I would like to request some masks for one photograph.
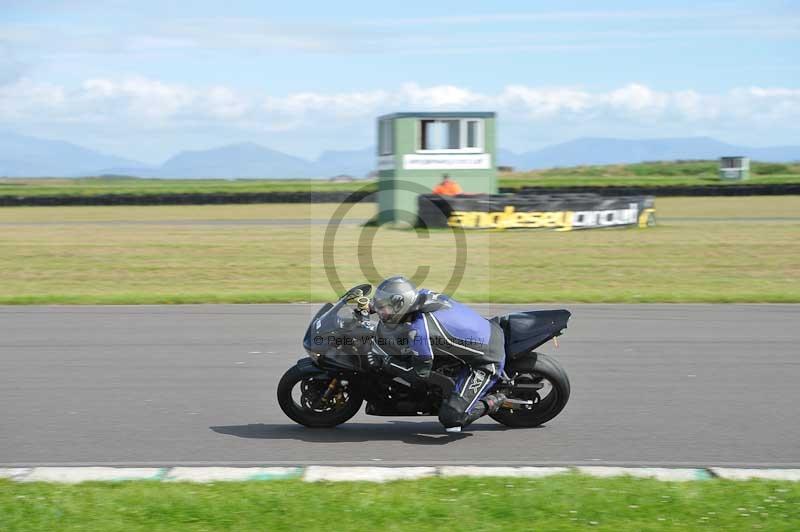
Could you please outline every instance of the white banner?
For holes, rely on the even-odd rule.
[[[491,169],[491,155],[487,153],[483,154],[408,154],[403,156],[403,168],[409,170],[454,170],[477,169]]]

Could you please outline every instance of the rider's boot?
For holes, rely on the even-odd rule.
[[[472,410],[467,416],[462,426],[446,428],[446,432],[460,432],[462,428],[466,427],[473,422],[483,416],[488,414],[492,414],[498,411],[501,405],[505,402],[506,398],[505,394],[499,393],[488,395],[478,402]]]

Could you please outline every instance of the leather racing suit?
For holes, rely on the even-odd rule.
[[[421,289],[417,305],[400,323],[393,325],[379,323],[373,347],[378,353],[386,357],[384,366],[391,374],[425,380],[429,375],[434,357],[445,356],[456,358],[465,365],[455,382],[455,386],[449,397],[445,398],[439,410],[439,421],[447,428],[466,426],[486,412],[486,406],[481,400],[492,387],[503,370],[505,358],[504,335],[499,325],[484,318],[471,308],[444,295]],[[411,366],[402,362],[397,356],[412,360]]]

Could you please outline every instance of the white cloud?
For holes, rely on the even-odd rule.
[[[67,97],[63,87],[45,83],[35,83],[26,79],[22,79],[0,87],[0,122],[14,123],[25,122],[36,116],[47,116],[59,113],[62,106],[66,103]]]
[[[641,114],[659,114],[663,112],[669,104],[671,94],[655,91],[646,86],[634,83],[610,92],[604,99],[613,108],[619,109],[634,115]]]
[[[362,115],[366,109],[375,109],[385,104],[391,97],[390,93],[383,91],[368,91],[364,92],[336,93],[331,94],[312,92],[302,92],[294,93],[284,97],[266,97],[263,106],[265,112],[292,115],[299,118],[308,117],[313,114],[323,114],[344,117],[357,117]]]
[[[213,116],[214,105],[199,105],[200,100],[204,95],[213,100],[218,91],[213,88],[202,92],[182,85],[170,84],[144,78],[132,78],[120,81],[96,78],[87,80],[77,89],[69,92],[69,101],[72,113],[78,118],[82,115],[90,115],[96,119],[122,120],[134,124],[146,123],[150,125],[163,124],[184,114],[187,117],[196,116],[199,111]]]
[[[83,124],[105,127],[110,135],[123,128],[128,131],[161,129],[188,130],[198,126],[246,132],[344,130],[354,127],[370,127],[372,119],[382,113],[412,110],[451,110],[456,109],[497,111],[505,125],[534,127],[538,129],[593,126],[606,129],[611,136],[628,126],[652,130],[652,136],[659,136],[663,130],[685,127],[687,131],[735,129],[759,126],[796,131],[800,116],[800,89],[780,87],[742,87],[719,93],[703,93],[693,90],[662,91],[636,82],[607,91],[594,91],[578,87],[535,87],[523,85],[509,85],[494,93],[484,93],[453,85],[422,86],[415,83],[402,84],[398,89],[330,93],[306,91],[277,96],[243,92],[227,86],[193,87],[144,78],[114,79],[92,78],[73,88],[37,82],[25,79],[0,87],[0,122],[16,127],[72,124],[77,129]]]
[[[469,107],[477,104],[483,106],[485,98],[481,95],[472,92],[468,90],[451,85],[442,85],[427,87],[422,87],[414,83],[408,83],[402,85],[397,96],[400,104],[413,107],[449,108],[458,107]]]
[[[496,99],[498,108],[512,110],[517,109],[525,117],[530,120],[552,118],[560,115],[585,113],[591,111],[595,97],[589,92],[573,88],[539,88],[520,85],[512,85],[505,88]]]
[[[172,85],[146,79],[137,78],[122,82],[114,86],[114,93],[127,103],[130,111],[135,115],[158,119],[166,119],[188,109],[197,99],[197,94],[195,90],[178,85]]]

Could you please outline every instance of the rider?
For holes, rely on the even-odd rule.
[[[481,416],[496,412],[506,397],[500,393],[486,395],[503,370],[505,356],[503,331],[497,324],[482,317],[477,312],[447,296],[424,289],[417,290],[411,281],[401,276],[395,276],[381,282],[373,297],[372,304],[380,319],[370,359],[371,364],[389,373],[411,381],[411,385],[429,379],[434,356],[451,355],[465,364],[450,396],[445,398],[439,410],[439,419],[448,432],[457,432]]]

